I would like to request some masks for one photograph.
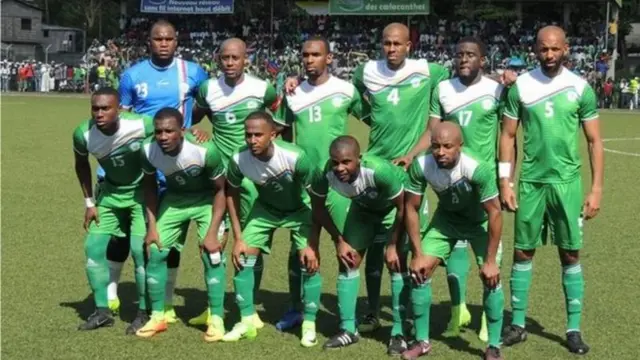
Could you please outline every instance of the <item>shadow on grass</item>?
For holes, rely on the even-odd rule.
[[[118,318],[125,322],[130,323],[134,320],[138,310],[138,301],[135,283],[131,282],[124,282],[118,285],[118,294],[121,304]],[[74,309],[79,318],[84,321],[95,311],[95,306],[93,294],[89,293],[83,300],[74,302],[62,302],[58,304],[62,307],[66,307]]]

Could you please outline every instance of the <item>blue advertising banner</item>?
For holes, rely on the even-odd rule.
[[[156,13],[179,14],[232,14],[234,10],[234,0],[141,0],[140,11],[144,13]]]

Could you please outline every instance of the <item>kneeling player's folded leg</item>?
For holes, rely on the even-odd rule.
[[[108,303],[107,288],[109,281],[109,270],[106,258],[106,250],[111,237],[111,234],[98,234],[89,232],[85,239],[84,248],[87,259],[86,266],[86,272],[89,283],[94,295],[94,300],[97,308],[108,308]]]
[[[128,231],[130,235],[130,247],[135,269],[134,273],[139,305],[140,310],[147,310],[147,301],[145,263],[145,257],[144,238],[146,230],[142,206],[140,205],[136,205],[131,209],[130,218],[130,227]]]

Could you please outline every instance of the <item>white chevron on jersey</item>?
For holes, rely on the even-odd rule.
[[[228,86],[224,81],[224,75],[216,79],[209,80],[208,84],[206,100],[213,113],[223,111],[232,106],[252,98],[256,99],[255,106],[257,111],[265,96],[266,90],[268,85],[267,82],[251,75],[245,74],[242,82],[234,87]]]
[[[142,118],[138,121],[125,120],[119,122],[119,128],[115,134],[108,136],[104,134],[94,125],[83,134],[87,144],[87,150],[97,158],[100,159],[110,154],[115,150],[135,140],[145,139],[145,133],[144,122]],[[140,148],[140,144],[136,141],[130,145],[132,151],[136,151]]]
[[[438,86],[440,103],[445,113],[450,114],[470,104],[480,100],[485,99],[482,104],[486,110],[493,108],[500,98],[504,88],[501,84],[493,80],[483,76],[479,82],[468,87],[461,83],[458,77],[438,83]]]
[[[341,106],[343,101],[351,101],[356,90],[352,83],[345,81],[334,76],[330,76],[327,82],[318,86],[314,86],[305,81],[298,87],[296,88],[295,93],[291,95],[287,95],[287,104],[293,113],[297,113],[306,108],[328,98],[333,97],[334,105],[337,107]]]
[[[518,77],[515,84],[517,86],[521,101],[527,107],[535,104],[552,96],[567,90],[573,90],[567,92],[567,101],[575,101],[582,95],[584,90],[588,85],[587,81],[581,78],[569,70],[563,67],[560,74],[553,78],[550,78],[543,74],[540,68],[535,69]]]
[[[426,154],[419,157],[418,162],[424,176],[428,183],[434,190],[437,193],[443,192],[460,180],[463,179],[471,180],[476,169],[479,165],[478,161],[461,152],[460,154],[460,158],[457,164],[451,169],[443,169],[439,167],[432,154]]]
[[[178,155],[174,157],[164,153],[159,145],[155,141],[144,145],[145,154],[151,165],[160,171],[166,176],[169,176],[177,172],[187,170],[193,167],[201,169],[205,167],[205,161],[207,149],[191,143],[185,140],[182,149]]]
[[[266,183],[271,179],[276,178],[286,173],[293,176],[300,153],[289,149],[285,149],[274,142],[274,152],[272,158],[267,162],[261,161],[252,155],[249,148],[241,152],[234,154],[233,159],[244,176],[260,186]]]
[[[414,86],[419,86],[422,79],[430,76],[429,66],[427,61],[423,59],[406,59],[403,67],[396,71],[389,69],[385,60],[371,60],[366,63],[363,70],[363,81],[366,87],[370,92],[375,93],[380,91],[389,86],[396,85],[410,79],[415,82]]]

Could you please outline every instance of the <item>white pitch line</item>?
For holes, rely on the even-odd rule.
[[[611,149],[604,147],[604,151],[616,154],[631,156],[636,157],[640,157],[640,153],[627,152]],[[603,139],[603,142],[627,141],[636,141],[640,140],[640,137],[635,137],[631,138],[613,138]]]

